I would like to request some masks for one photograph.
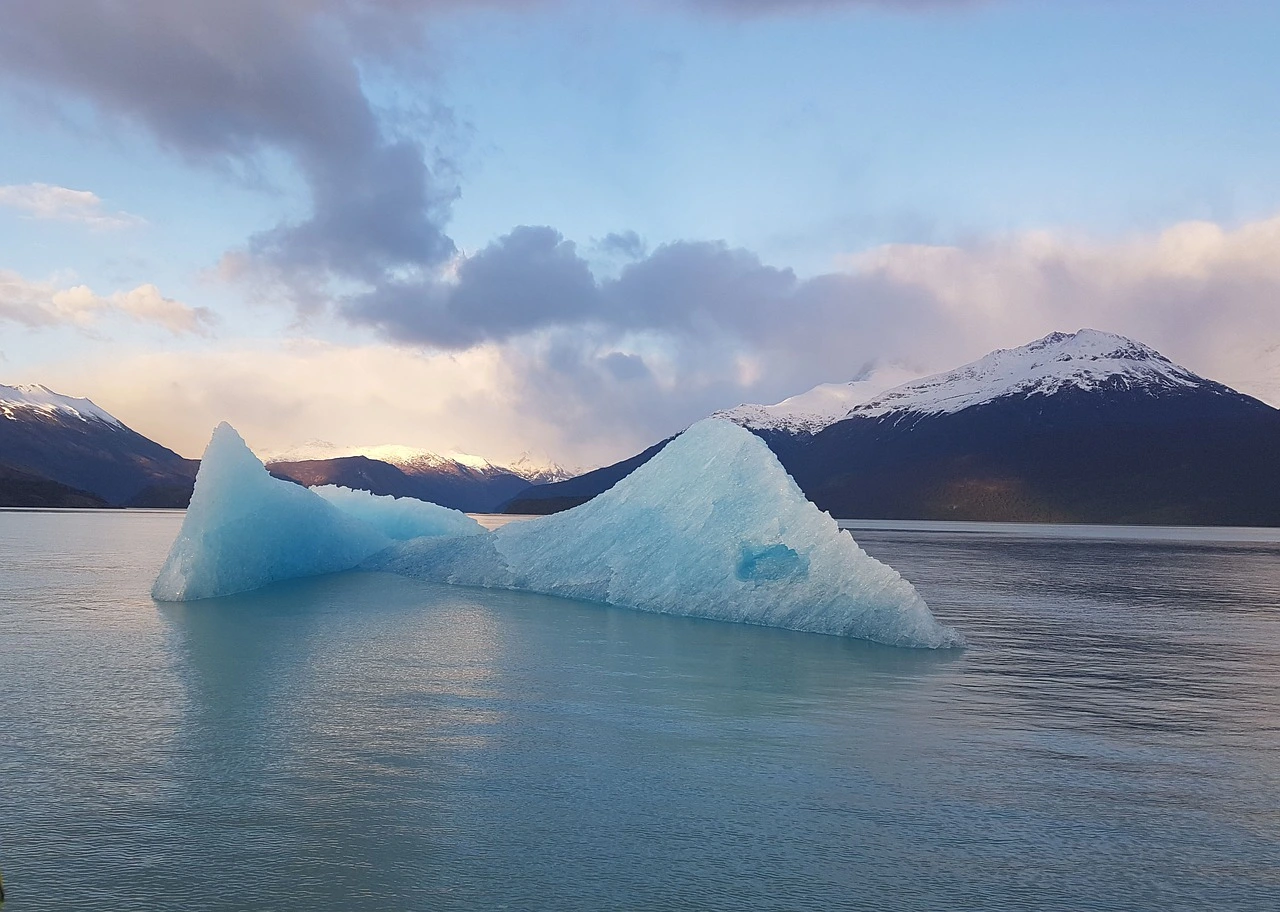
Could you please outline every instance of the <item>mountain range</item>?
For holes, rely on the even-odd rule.
[[[1150,347],[1122,336],[1087,329],[1074,333],[1054,333],[1022,347],[998,351],[951,371],[900,383],[907,371],[893,367],[845,384],[825,384],[774,405],[743,405],[714,414],[749,429],[765,440],[812,501],[837,517],[860,518],[1280,526],[1280,410],[1175,364]],[[198,464],[137,433],[91,401],[61,395],[41,386],[0,386],[0,506],[185,506]],[[525,456],[507,467],[465,454],[442,455],[400,446],[345,448],[318,441],[267,457],[271,473],[304,485],[332,484],[418,498],[471,512],[549,513],[576,505],[611,487],[666,446],[666,439],[621,462],[582,474]]]
[[[533,485],[561,481],[573,476],[574,472],[554,463],[537,461],[527,452],[510,465],[497,465],[481,457],[456,453],[441,455],[415,448],[391,445],[344,449],[325,442],[313,442],[304,446],[267,456],[267,467],[273,475],[309,486],[331,484],[368,490],[376,494],[414,497],[469,512],[494,512],[513,497]]]
[[[1119,335],[1086,329],[1075,333],[1054,333],[1020,348],[996,351],[957,369],[880,390],[865,382],[824,386],[773,406],[745,405],[715,414],[755,432],[766,441],[811,500],[837,517],[877,519],[937,519],[1058,522],[1280,525],[1280,410],[1178,366],[1150,347]],[[531,488],[507,505],[508,512],[543,513],[566,508],[596,496],[661,449],[662,441],[637,456],[571,480]]]
[[[187,459],[136,432],[90,400],[66,396],[39,385],[0,386],[0,506],[49,507],[184,507],[189,502],[199,461]],[[563,480],[573,474],[572,470],[524,454],[510,466],[497,465],[479,457],[456,453],[445,456],[403,446],[344,448],[321,442],[315,442],[268,457],[272,474],[307,485],[336,484],[400,496],[411,496],[471,512],[490,512],[532,484]]]

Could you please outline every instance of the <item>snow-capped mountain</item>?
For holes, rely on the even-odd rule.
[[[744,406],[718,413],[762,436],[814,503],[841,518],[876,518],[1280,525],[1280,481],[1275,454],[1280,452],[1280,410],[1181,367],[1146,345],[1115,334],[1086,329],[1073,333],[1055,333],[1015,349],[996,351],[956,369],[870,392],[857,384],[825,385],[773,406]],[[563,483],[525,491],[509,508],[514,512],[541,512],[569,507],[605,489],[662,448],[661,443],[631,459]]]
[[[64,395],[39,385],[0,386],[0,466],[9,468],[6,501],[17,503],[19,484],[31,490],[53,491],[36,481],[52,482],[74,490],[72,494],[61,494],[62,502],[80,504],[86,492],[112,505],[181,506],[189,497],[197,464],[138,434],[91,400]]]
[[[417,448],[397,445],[354,447],[339,446],[325,441],[312,441],[304,445],[267,456],[264,460],[273,474],[308,486],[334,484],[371,491],[376,494],[413,497],[469,512],[490,512],[515,495],[532,485],[565,480],[577,473],[547,461],[539,461],[526,453],[510,465],[500,465],[478,456],[456,452],[440,454]]]
[[[1057,332],[1018,348],[996,350],[978,360],[950,371],[901,384],[857,405],[845,416],[878,417],[895,413],[923,415],[951,414],[1007,397],[1050,396],[1070,388],[1084,391],[1121,390],[1142,390],[1152,394],[1162,390],[1189,389],[1211,382],[1177,365],[1152,348],[1119,335],[1084,328],[1076,333]]]
[[[572,478],[581,471],[567,468],[549,460],[539,460],[526,452],[510,464],[498,464],[479,456],[457,452],[439,454],[424,449],[400,445],[342,446],[320,440],[314,440],[300,446],[264,454],[264,460],[269,463],[292,463],[359,456],[389,464],[410,475],[449,473],[464,476],[492,477],[496,475],[514,475],[534,485]]]
[[[996,350],[978,360],[946,372],[920,378],[918,373],[896,366],[876,371],[865,378],[841,384],[823,384],[773,405],[742,405],[713,414],[752,430],[815,434],[831,425],[854,416],[879,417],[890,414],[937,415],[951,413],[1009,396],[1051,395],[1065,389],[1096,390],[1110,387],[1150,390],[1193,387],[1209,381],[1172,362],[1148,346],[1116,334],[1084,328],[1076,333],[1057,332],[1018,348]]]
[[[0,385],[0,417],[16,420],[23,416],[61,418],[71,418],[87,421],[95,420],[120,427],[120,421],[87,398],[76,398],[59,394],[42,385],[34,384],[26,385],[20,384],[15,386]]]

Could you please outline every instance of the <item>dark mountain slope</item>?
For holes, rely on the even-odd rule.
[[[11,507],[54,508],[105,508],[110,506],[106,501],[89,492],[78,490],[40,476],[0,464],[0,505]]]
[[[60,396],[42,387],[0,387],[0,463],[97,495],[113,505],[127,505],[150,490],[184,491],[187,499],[198,465],[128,428],[87,400]]]
[[[308,486],[331,484],[400,497],[413,497],[468,512],[492,512],[519,491],[528,487],[528,481],[513,474],[459,470],[433,472],[425,469],[408,472],[388,463],[362,456],[349,456],[329,459],[269,463],[268,469],[274,476]]]
[[[961,412],[890,423],[857,417],[836,423],[809,439],[775,440],[772,444],[799,484],[817,505],[837,516],[866,518],[1121,523],[1280,525],[1280,410],[1222,388],[1172,391],[1158,397],[1066,390],[1053,396],[998,400]]]

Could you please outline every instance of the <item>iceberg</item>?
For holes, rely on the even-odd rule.
[[[362,567],[452,584],[531,591],[648,611],[860,638],[897,646],[943,647],[964,645],[960,633],[938,622],[913,586],[891,568],[866,554],[831,518],[810,502],[761,439],[730,421],[709,418],[694,425],[639,469],[594,500],[561,514],[508,524],[490,533],[465,514],[425,502],[329,486],[312,490],[272,477],[229,424],[219,425],[204,455],[189,511],[151,594],[159,601],[184,601],[248,591],[271,582]]]
[[[224,422],[216,429],[202,459],[191,502],[179,534],[153,587],[152,596],[159,601],[187,601],[248,591],[276,581],[351,569],[400,538],[434,535],[465,535],[482,533],[482,527],[467,515],[435,505],[336,488],[319,493],[271,476],[234,429]]]
[[[898,646],[943,647],[964,645],[959,632],[938,622],[913,586],[891,568],[866,554],[832,517],[814,507],[761,439],[729,421],[709,418],[694,425],[634,473],[588,503],[559,514],[506,525],[486,535],[410,540],[373,555],[363,566],[439,582],[523,590],[600,602],[642,610],[860,638]]]

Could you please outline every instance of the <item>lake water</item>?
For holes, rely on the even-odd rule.
[[[538,596],[440,587],[382,574],[352,573],[276,586],[247,596],[178,606],[154,604],[146,593],[181,520],[178,514],[0,512],[0,859],[11,912],[30,910],[881,909],[1280,909],[1280,533],[884,523],[854,531],[863,546],[913,580],[939,617],[965,631],[970,648],[947,652],[900,650],[821,636],[648,614]]]

